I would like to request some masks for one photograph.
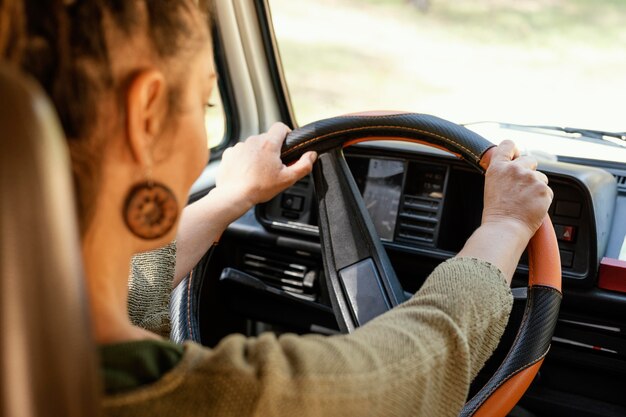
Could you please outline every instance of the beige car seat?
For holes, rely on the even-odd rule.
[[[8,66],[0,64],[0,327],[0,404],[2,416],[31,417],[40,416],[81,417],[98,415],[98,380],[95,348],[89,327],[87,299],[85,293],[72,191],[68,154],[58,121],[50,103],[35,83]]]

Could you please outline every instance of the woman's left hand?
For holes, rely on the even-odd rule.
[[[286,137],[290,130],[287,126],[281,123],[274,123],[267,133],[249,137],[245,142],[241,142],[228,149],[223,154],[219,172],[216,179],[216,189],[221,196],[233,201],[238,210],[242,210],[242,214],[256,204],[268,201],[280,192],[291,186],[300,179],[311,172],[313,164],[317,157],[316,152],[306,152],[297,162],[287,167],[280,158],[281,148]]]

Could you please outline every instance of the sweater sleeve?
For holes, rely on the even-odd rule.
[[[176,242],[172,243],[165,247],[136,255],[132,258],[128,287],[129,292],[128,305],[128,312],[132,323],[151,331],[165,338],[169,338],[170,329],[169,304],[176,261]]]
[[[485,262],[470,258],[455,258],[443,263],[434,270],[418,293],[406,302],[363,326],[351,334],[327,337],[316,335],[300,336],[288,334],[277,337],[271,334],[263,334],[256,339],[234,334],[226,338],[213,350],[194,344],[187,344],[182,362],[153,386],[139,393],[107,398],[106,403],[111,415],[149,415],[153,413],[167,415],[188,408],[191,415],[268,416],[456,416],[466,400],[470,383],[496,347],[507,323],[512,305],[511,293],[501,272],[495,267]]]

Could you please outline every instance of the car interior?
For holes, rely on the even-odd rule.
[[[561,262],[563,298],[549,352],[528,390],[509,416],[625,416],[626,404],[622,394],[626,388],[626,295],[624,291],[624,263],[619,258],[626,228],[625,159],[610,162],[583,157],[566,156],[540,160],[539,169],[548,175],[555,196],[550,212]],[[332,334],[346,329],[334,308],[332,285],[324,260],[326,254],[320,231],[326,226],[327,212],[320,201],[318,180],[312,174],[269,202],[256,207],[231,225],[216,245],[173,295],[172,312],[173,338],[191,338],[211,347],[233,331],[255,336],[263,331]],[[483,175],[453,154],[427,145],[393,140],[365,141],[343,148],[345,160],[377,234],[404,292],[415,293],[431,271],[442,261],[454,255],[481,221]],[[217,7],[216,61],[220,75],[221,100],[240,117],[226,126],[245,138],[251,122],[265,128],[277,117],[295,128],[295,120],[272,19],[271,2],[235,2]],[[529,260],[525,254],[520,263],[513,284],[516,300],[513,314],[500,346],[475,383],[472,392],[478,391],[502,361],[519,328],[524,311]],[[195,185],[190,201],[197,199],[212,186],[208,174]],[[257,117],[240,116],[251,110]],[[246,99],[246,94],[256,97],[253,103]],[[208,173],[219,158],[207,166]],[[247,74],[237,72],[246,66]]]
[[[332,335],[350,331],[414,294],[437,265],[456,254],[481,221],[484,170],[483,157],[494,139],[488,126],[467,124],[455,138],[457,124],[422,114],[384,111],[328,119],[301,126],[295,113],[272,16],[272,1],[264,0],[215,1],[213,36],[221,119],[207,122],[211,144],[211,160],[191,190],[189,204],[201,198],[213,188],[223,149],[280,121],[294,128],[283,150],[284,162],[312,148],[323,154],[312,173],[268,202],[257,206],[229,226],[221,238],[173,292],[170,308],[173,341],[192,340],[212,348],[228,334],[241,333],[252,337],[264,332]],[[471,386],[470,403],[491,386],[481,405],[495,397],[494,392],[515,393],[483,413],[516,417],[576,416],[607,417],[626,415],[626,156],[623,133],[605,150],[612,158],[595,158],[591,152],[540,158],[538,169],[547,175],[554,193],[548,224],[520,261],[512,285],[515,302],[509,323],[499,347]],[[1,69],[0,87],[2,98],[1,129],[24,144],[45,141],[47,148],[14,149],[2,139],[2,313],[3,400],[9,415],[96,415],[97,387],[93,346],[88,334],[87,314],[78,255],[76,226],[66,220],[73,211],[69,181],[67,157],[60,143],[60,131],[48,103],[36,87],[10,70]],[[540,140],[560,135],[542,125],[520,128],[511,123],[506,134],[531,136]],[[12,233],[9,226],[28,203],[44,208],[16,226],[40,233]],[[561,291],[558,301],[535,295],[533,283]],[[522,382],[501,373],[515,364],[526,372]],[[574,133],[598,142],[610,132],[587,131]],[[8,363],[25,380],[8,382]],[[25,178],[17,186],[6,184],[5,178]],[[435,138],[455,136],[453,145]],[[12,256],[28,247],[28,258]],[[463,147],[478,148],[476,159]],[[37,172],[29,184],[25,172]],[[475,407],[461,415],[478,415]],[[380,108],[353,108],[352,113]],[[73,350],[60,349],[69,340]],[[519,356],[529,355],[521,367]]]

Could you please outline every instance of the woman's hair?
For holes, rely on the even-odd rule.
[[[21,57],[21,52],[24,40],[24,27],[23,4],[23,0],[0,0],[0,59],[12,63],[18,63]]]
[[[119,123],[126,115],[125,91],[133,73],[115,74],[114,63],[116,48],[125,47],[142,36],[151,51],[140,50],[136,54],[149,53],[164,70],[168,83],[168,112],[175,111],[183,79],[181,70],[189,55],[198,50],[208,39],[209,18],[193,0],[24,0],[26,37],[21,66],[39,81],[54,103],[69,143],[76,189],[81,232],[85,230],[90,221],[100,182],[101,160],[109,131],[102,127],[110,128],[109,120],[102,120],[100,107],[106,94],[114,99]]]

